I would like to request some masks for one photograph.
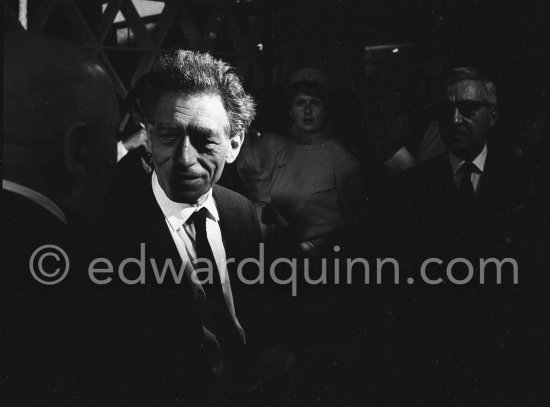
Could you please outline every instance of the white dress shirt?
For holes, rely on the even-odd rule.
[[[195,226],[187,222],[193,213],[203,207],[207,209],[206,225],[207,237],[212,250],[219,274],[225,300],[233,321],[244,336],[244,332],[236,316],[229,276],[227,271],[226,254],[219,224],[219,213],[212,195],[212,189],[199,199],[197,204],[188,204],[175,202],[169,199],[160,185],[156,173],[152,174],[152,187],[154,195],[164,215],[167,227],[177,248],[179,254],[185,266],[185,270],[193,292],[196,298],[204,296],[204,290],[199,281],[207,280],[203,275],[197,275],[195,270],[206,269],[204,262],[198,262],[195,267],[193,262],[197,260]]]
[[[471,177],[471,181],[473,186],[474,192],[477,193],[480,179],[482,173],[483,173],[487,155],[487,148],[486,144],[481,152],[472,162],[477,169],[477,171],[472,171]],[[456,185],[459,186],[463,176],[463,172],[460,170],[465,161],[455,155],[451,152],[449,152],[449,158],[453,173],[453,177]]]

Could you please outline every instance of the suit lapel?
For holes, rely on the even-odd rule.
[[[433,164],[425,168],[425,176],[423,182],[426,184],[420,188],[428,189],[428,193],[425,195],[428,200],[425,204],[428,210],[429,216],[433,216],[434,211],[439,211],[442,215],[446,214],[452,216],[457,206],[458,198],[458,192],[454,181],[452,169],[449,160],[448,153],[444,152],[434,159]]]
[[[493,191],[495,185],[502,181],[502,173],[499,172],[499,167],[497,158],[494,151],[488,149],[485,167],[478,186],[478,199],[481,204],[489,202],[494,200]]]
[[[240,241],[236,235],[237,231],[235,227],[233,211],[231,209],[231,204],[228,197],[221,193],[221,190],[215,185],[213,189],[213,197],[216,203],[220,219],[220,228],[223,242],[226,253],[226,258],[230,258],[235,256],[235,250],[234,243]]]
[[[230,278],[233,295],[234,298],[242,298],[242,285],[237,277],[237,262],[241,260],[239,244],[243,240],[243,236],[240,236],[239,225],[239,220],[235,214],[235,204],[230,195],[216,185],[213,187],[213,196],[217,206],[220,218],[219,224],[227,260],[232,259],[236,260],[227,264],[227,271]]]
[[[439,170],[434,172],[437,178],[438,178],[435,184],[440,186],[440,192],[454,201],[455,201],[458,196],[458,191],[454,180],[452,166],[451,168],[448,153],[446,152],[440,155],[438,164]]]
[[[485,170],[480,180],[479,191],[479,208],[482,212],[484,217],[489,218],[496,218],[520,211],[525,206],[526,200],[526,191],[530,188],[527,180],[518,176],[521,172],[522,168],[517,167],[510,157],[496,147],[488,149],[487,159],[486,163]]]

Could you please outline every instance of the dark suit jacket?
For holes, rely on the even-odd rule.
[[[480,179],[477,202],[470,210],[461,206],[447,153],[442,154],[404,173],[400,180],[400,191],[394,197],[395,239],[394,254],[401,254],[400,270],[401,296],[392,313],[400,322],[395,327],[395,337],[404,339],[397,342],[394,351],[402,369],[409,372],[411,393],[417,400],[434,404],[490,404],[497,401],[514,404],[522,400],[539,400],[541,387],[532,386],[543,373],[537,364],[542,350],[537,330],[540,324],[533,316],[539,312],[532,308],[533,298],[539,290],[530,283],[537,271],[528,262],[534,242],[529,239],[529,181],[521,166],[505,154],[489,145],[484,172]],[[479,258],[515,258],[519,266],[519,285],[512,284],[511,274],[503,273],[503,285],[495,285],[493,273],[488,272],[486,285],[479,284]],[[470,283],[464,285],[452,284],[446,276],[446,262],[457,257],[469,259],[474,267],[474,276]],[[445,263],[428,267],[428,276],[433,279],[440,277],[446,282],[435,286],[422,283],[419,271],[422,261],[435,256]],[[458,279],[466,277],[454,266],[452,275]],[[406,281],[409,276],[414,277],[414,284],[409,285]]]
[[[96,359],[101,363],[95,368],[105,372],[107,381],[99,381],[92,397],[111,401],[119,399],[127,400],[129,394],[138,404],[167,403],[183,399],[197,403],[203,396],[214,393],[207,371],[208,363],[204,358],[202,330],[186,277],[177,285],[168,271],[164,284],[156,283],[149,259],[154,259],[160,269],[166,260],[171,260],[178,271],[181,265],[181,259],[167,227],[163,214],[153,195],[150,175],[128,167],[118,173],[100,227],[97,257],[104,257],[112,261],[114,268],[113,281],[103,286],[90,287],[95,299],[94,324],[103,335],[99,335]],[[252,256],[257,257],[260,239],[258,223],[253,206],[246,198],[223,187],[214,186],[213,196],[219,210],[221,231],[227,258],[241,259]],[[140,243],[144,243],[146,284],[129,285],[121,282],[117,274],[117,267],[125,258],[141,258]],[[248,321],[255,317],[247,303],[248,296],[242,293],[247,287],[241,288],[233,267],[229,271],[237,315],[248,337],[253,332]],[[136,278],[140,271],[138,265],[128,265],[125,269],[126,278]]]
[[[1,233],[2,237],[1,274],[3,290],[2,301],[3,328],[2,335],[4,341],[2,371],[6,382],[5,399],[20,405],[32,405],[37,403],[62,404],[75,400],[75,381],[78,369],[74,365],[74,353],[82,348],[76,345],[74,323],[77,319],[70,293],[72,287],[74,267],[70,269],[66,278],[58,284],[47,286],[36,281],[30,273],[29,262],[34,251],[44,245],[56,245],[69,256],[69,261],[73,260],[68,230],[66,225],[48,211],[25,197],[3,190],[2,199]],[[44,261],[44,268],[51,272],[59,265],[50,258]],[[36,273],[40,274],[35,256]]]
[[[446,152],[405,172],[400,179],[399,194],[396,204],[400,209],[394,213],[400,224],[399,228],[403,245],[412,247],[417,254],[440,257],[473,256],[483,255],[487,257],[501,253],[511,253],[517,240],[513,238],[521,228],[522,217],[528,209],[529,184],[521,164],[502,151],[489,145],[484,171],[479,182],[475,204],[468,209],[463,206],[453,179],[451,166]]]

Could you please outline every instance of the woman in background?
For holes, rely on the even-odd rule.
[[[345,246],[352,236],[352,226],[360,215],[364,196],[358,159],[347,151],[334,135],[338,130],[338,123],[330,123],[327,105],[326,77],[321,71],[314,69],[301,69],[291,75],[288,97],[289,114],[292,121],[290,141],[275,157],[270,194],[270,206],[264,209],[263,218],[267,222],[271,221],[276,224],[275,232],[266,238],[277,244],[283,243],[286,251],[289,247],[309,256],[318,256],[333,252],[334,245]]]

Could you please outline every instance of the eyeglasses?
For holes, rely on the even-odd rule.
[[[445,103],[441,110],[441,114],[446,117],[450,117],[454,115],[455,109],[458,109],[459,114],[464,118],[469,119],[473,118],[476,114],[480,107],[485,107],[494,106],[494,104],[489,102],[473,101],[466,100],[452,103]]]

